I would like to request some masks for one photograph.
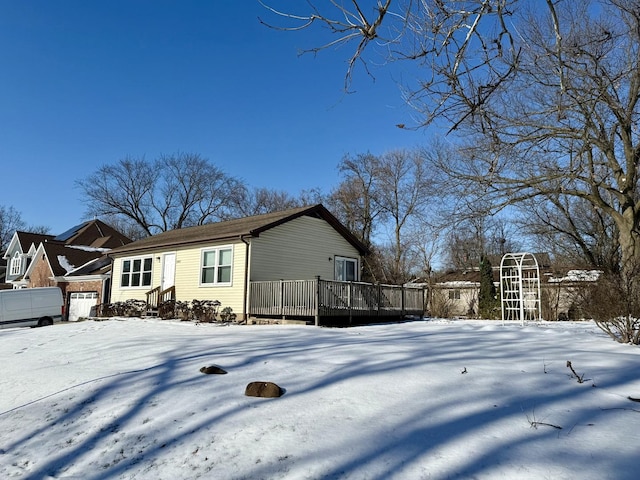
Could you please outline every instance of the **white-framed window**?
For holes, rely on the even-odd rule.
[[[208,286],[215,285],[231,285],[232,281],[232,270],[233,250],[233,246],[223,246],[219,247],[203,249],[201,256],[201,267],[200,284]]]
[[[10,275],[12,276],[16,276],[20,274],[21,272],[21,268],[22,260],[20,255],[17,251],[14,256],[11,258],[10,267]]]
[[[357,259],[345,257],[336,256],[334,261],[335,265],[335,281],[358,281],[358,263]]]
[[[151,286],[152,272],[152,256],[147,257],[129,258],[122,259],[121,287],[147,287]]]
[[[460,300],[461,298],[461,293],[460,289],[453,289],[448,291],[448,298],[451,300]]]

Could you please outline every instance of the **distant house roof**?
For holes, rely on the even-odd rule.
[[[77,276],[92,275],[100,275],[109,273],[111,269],[111,259],[107,255],[103,255],[103,256],[95,259],[87,263],[81,267],[70,272],[67,277]]]
[[[257,237],[263,232],[302,216],[309,216],[324,219],[363,255],[368,249],[322,205],[318,204],[310,207],[303,207],[238,219],[173,230],[165,232],[139,240],[112,250],[109,255],[189,244],[194,244],[211,241],[236,240],[241,237]]]
[[[463,283],[472,284],[479,284],[481,280],[480,270],[451,270],[435,277],[435,283],[442,284],[454,284],[462,285]],[[493,269],[492,272],[493,282],[499,282],[500,278],[499,270]]]
[[[27,252],[34,243],[37,246],[40,242],[47,240],[51,240],[55,237],[52,235],[35,233],[29,232],[18,231],[16,232],[22,251]]]
[[[552,269],[540,267],[540,280],[542,284],[549,283],[555,284],[564,283],[585,283],[597,281],[602,274],[601,270],[592,270],[561,268]],[[440,286],[455,288],[469,288],[480,285],[481,277],[479,270],[473,270],[452,270],[436,276],[433,281]],[[500,283],[500,269],[493,268],[492,273],[492,278],[495,283]]]
[[[63,233],[53,238],[53,241],[62,243],[66,245],[81,245],[102,248],[115,248],[130,243],[131,240],[110,226],[99,220],[96,219],[84,222],[69,229]]]
[[[80,248],[73,246],[66,245],[56,242],[43,242],[40,246],[45,252],[49,262],[53,275],[59,277],[64,276],[77,270],[105,256],[105,252],[101,250],[97,249]]]

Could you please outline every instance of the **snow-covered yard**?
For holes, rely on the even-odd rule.
[[[524,326],[494,322],[431,320],[343,329],[289,326],[226,326],[139,319],[90,321],[37,329],[0,330],[0,478],[159,479],[421,479],[470,478],[493,479],[637,479],[640,444],[640,404],[629,399],[640,397],[640,348],[613,342],[590,323],[537,323]],[[287,390],[281,398],[267,399],[244,396],[245,386],[252,381],[272,381]],[[204,365],[217,365],[229,371],[227,375],[204,375],[198,370]],[[567,366],[567,360],[582,380],[580,384]]]

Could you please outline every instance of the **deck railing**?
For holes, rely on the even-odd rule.
[[[422,287],[399,286],[354,282],[342,282],[317,279],[310,280],[290,280],[250,282],[249,307],[249,316],[268,316],[276,318],[299,317],[313,317],[317,325],[321,317],[348,317],[349,321],[354,317],[403,317],[409,315],[423,315],[425,295]]]

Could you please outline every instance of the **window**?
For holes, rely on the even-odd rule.
[[[357,281],[357,259],[335,256],[335,280],[340,281]]]
[[[454,289],[448,291],[448,296],[450,300],[460,300],[461,296],[461,292],[460,289]]]
[[[202,250],[201,275],[201,285],[230,285],[232,276],[232,265],[233,251],[231,245],[219,248]]]
[[[151,286],[152,268],[152,257],[142,257],[144,258],[123,259],[122,262],[121,287],[146,287]]]
[[[20,274],[21,266],[21,259],[20,255],[17,251],[14,256],[11,258],[10,267],[10,275],[12,276],[16,276]]]

